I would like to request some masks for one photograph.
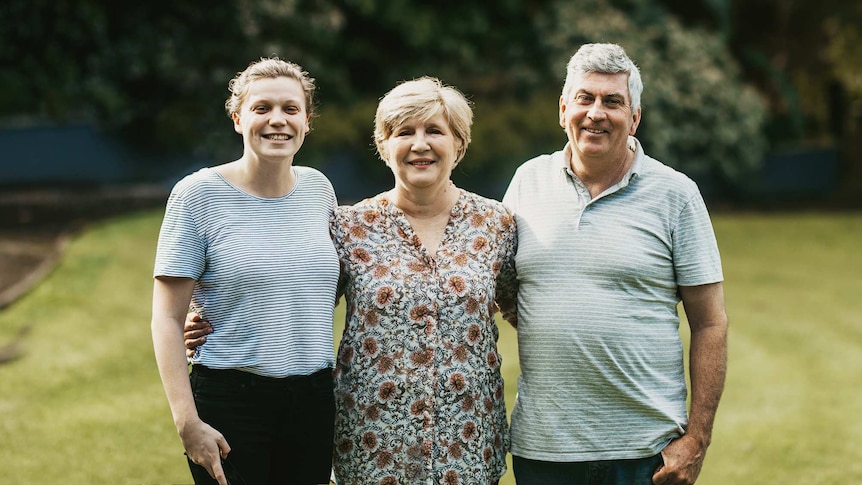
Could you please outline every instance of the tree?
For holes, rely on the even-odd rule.
[[[632,0],[625,2],[625,11],[606,0],[581,0],[577,2],[560,1],[545,22],[544,31],[553,33],[546,36],[547,43],[559,54],[561,79],[564,72],[563,64],[581,43],[609,41],[622,45],[639,66],[645,86],[642,102],[643,116],[639,137],[651,155],[689,174],[707,174],[715,176],[732,186],[743,184],[747,175],[761,164],[767,145],[761,131],[766,113],[764,102],[755,90],[742,82],[738,66],[719,35],[699,29],[686,28],[675,18],[648,0]]]
[[[646,111],[641,136],[650,153],[684,170],[715,170],[732,181],[758,162],[763,149],[760,129],[763,103],[739,81],[737,68],[718,35],[686,28],[649,0],[498,0],[491,9],[484,0],[441,0],[430,4],[405,0],[236,0],[218,3],[190,0],[165,3],[119,3],[106,0],[51,1],[47,0],[5,0],[0,15],[0,80],[6,88],[0,95],[0,115],[91,121],[146,152],[161,153],[196,151],[220,162],[237,155],[239,145],[222,107],[228,79],[257,57],[275,55],[299,63],[317,79],[320,115],[313,123],[314,131],[303,150],[303,163],[317,164],[347,152],[367,171],[386,175],[370,144],[375,102],[399,81],[430,74],[460,88],[475,104],[474,141],[456,175],[466,187],[497,196],[517,164],[534,155],[560,148],[566,139],[555,118],[563,73],[559,65],[580,42],[607,39],[622,43],[644,68]]]

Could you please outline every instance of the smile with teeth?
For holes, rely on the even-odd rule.
[[[269,140],[278,141],[286,141],[291,140],[292,136],[285,134],[269,134],[267,135],[263,135],[264,138]]]
[[[411,166],[415,166],[420,167],[428,166],[434,163],[433,160],[418,160],[416,161],[408,162]]]
[[[595,134],[602,134],[606,132],[603,130],[588,128],[584,128],[583,127],[584,131]]]

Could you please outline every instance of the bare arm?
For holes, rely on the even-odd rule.
[[[692,398],[689,422],[686,434],[694,436],[705,448],[711,443],[712,431],[714,420],[724,386],[727,367],[727,340],[728,320],[725,309],[722,283],[680,288],[686,313],[691,330],[690,363]]]
[[[722,283],[679,288],[691,331],[690,355],[691,405],[689,423],[684,436],[670,443],[662,453],[666,464],[652,477],[656,484],[693,484],[700,473],[707,448],[711,443],[713,424],[724,386],[727,366],[727,337],[728,321],[725,309]]]
[[[222,434],[199,419],[192,394],[188,376],[188,367],[184,349],[182,330],[194,286],[194,280],[187,278],[175,278],[159,277],[154,280],[153,305],[153,315],[151,325],[155,355],[163,385],[169,402],[174,421],[186,452],[192,461],[206,467],[209,473],[222,485],[227,485],[220,459],[226,457],[230,449]]]

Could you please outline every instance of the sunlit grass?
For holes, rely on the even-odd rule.
[[[718,217],[715,224],[725,268],[725,289],[731,325],[729,375],[703,477],[698,483],[833,484],[862,482],[862,420],[862,396],[858,387],[862,379],[862,282],[859,275],[862,268],[862,218],[858,215],[808,215]]]
[[[161,215],[154,213],[115,221],[84,232],[71,243],[60,265],[38,288],[0,315],[0,328],[4,337],[23,325],[32,324],[32,332],[26,337],[25,357],[0,367],[0,467],[4,484],[53,484],[190,483],[154,362],[149,327],[154,246]]]
[[[862,482],[862,394],[862,308],[860,270],[862,266],[862,214],[846,215],[721,215],[714,218],[725,269],[725,288],[731,325],[729,376],[713,440],[699,484],[841,484]],[[154,363],[149,328],[153,255],[161,213],[147,213],[99,224],[75,238],[58,268],[35,290],[0,314],[0,343],[12,337],[21,326],[31,325],[23,357],[0,368],[0,484],[174,484],[191,483]],[[514,403],[518,370],[515,334],[507,324],[500,324],[507,404]],[[340,337],[343,315],[339,307],[336,319],[336,338]],[[514,484],[510,472],[501,483]]]

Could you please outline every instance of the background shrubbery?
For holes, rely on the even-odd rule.
[[[808,2],[708,0],[498,0],[492,7],[480,0],[409,1],[405,0],[243,0],[116,3],[108,1],[7,0],[0,11],[0,125],[12,126],[48,119],[91,123],[149,154],[195,153],[219,163],[237,156],[240,144],[222,108],[227,80],[254,59],[273,54],[301,63],[319,82],[320,117],[299,162],[320,166],[340,156],[373,178],[386,176],[370,146],[371,120],[376,100],[399,81],[428,73],[460,88],[476,103],[476,138],[459,176],[462,186],[498,196],[518,162],[560,148],[566,139],[557,125],[556,108],[566,60],[582,42],[620,42],[641,67],[645,84],[643,124],[639,135],[650,154],[692,175],[703,175],[730,192],[743,188],[769,150],[832,146],[841,152],[841,171],[852,190],[862,187],[862,161],[856,156],[862,115],[862,46],[859,42],[862,6],[839,0]]]

